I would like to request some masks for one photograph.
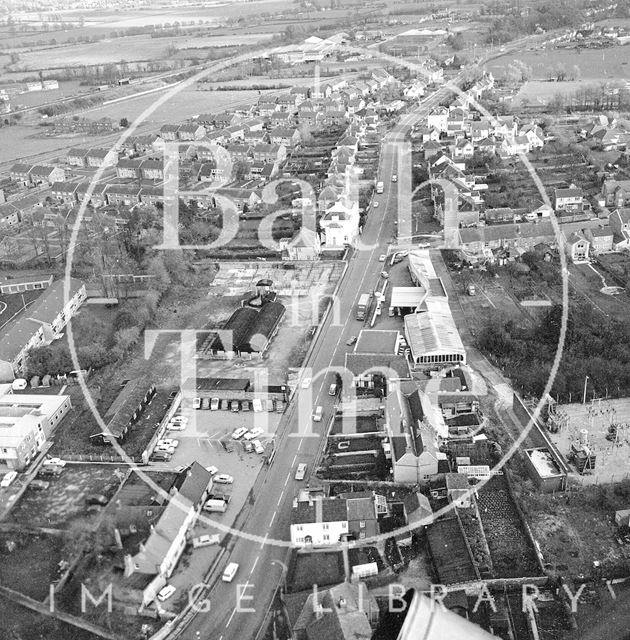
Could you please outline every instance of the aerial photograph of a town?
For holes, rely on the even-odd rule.
[[[0,0],[0,640],[630,640],[630,0]]]

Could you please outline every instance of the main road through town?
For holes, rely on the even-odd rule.
[[[402,195],[411,171],[405,167],[411,158],[400,158],[399,146],[411,124],[424,116],[444,98],[448,90],[444,88],[429,97],[413,112],[406,115],[383,139],[378,176],[386,185],[377,208],[372,208],[360,239],[364,247],[354,251],[338,291],[339,313],[329,313],[304,366],[312,370],[313,383],[309,389],[298,388],[279,425],[276,446],[276,456],[262,484],[253,488],[255,501],[242,533],[260,538],[256,540],[235,534],[233,547],[209,580],[210,611],[197,613],[181,632],[173,635],[188,640],[253,640],[257,638],[277,587],[282,583],[290,549],[276,542],[290,540],[290,521],[293,498],[306,483],[294,480],[296,464],[307,463],[310,474],[326,435],[326,431],[337,399],[328,395],[328,388],[335,378],[329,367],[343,367],[348,339],[359,332],[363,324],[354,318],[359,295],[374,290],[384,265],[378,257],[387,252],[388,241],[395,233],[400,191]],[[233,582],[225,584],[219,576],[227,561],[239,563],[239,570]],[[323,406],[324,414],[321,423],[311,423],[310,418],[313,407]],[[298,433],[298,412],[306,414],[308,433]],[[391,177],[400,173],[401,179],[394,184]]]

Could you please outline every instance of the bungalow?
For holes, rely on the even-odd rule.
[[[280,245],[282,249],[286,254],[289,260],[296,260],[300,261],[309,260],[315,260],[319,258],[321,251],[321,241],[317,233],[311,229],[302,226],[294,235],[291,239],[280,240]]]
[[[580,233],[573,232],[567,237],[565,246],[567,255],[574,263],[588,260],[589,254],[590,243],[585,236]]]
[[[90,148],[86,155],[86,166],[92,168],[98,168],[108,166],[112,166],[117,164],[117,154],[113,149],[101,148]]]
[[[116,169],[116,174],[118,178],[129,179],[137,179],[140,175],[140,167],[142,163],[142,160],[136,159],[124,159],[119,159]]]
[[[205,126],[199,123],[188,123],[186,124],[182,124],[177,130],[177,136],[179,140],[187,141],[200,140],[205,136],[206,132]]]
[[[59,181],[53,184],[51,188],[51,193],[52,197],[62,202],[76,202],[77,198],[76,194],[78,187],[78,183]]]
[[[67,152],[66,157],[66,163],[72,166],[83,167],[87,166],[87,160],[86,158],[88,153],[88,149],[72,148]]]
[[[143,179],[157,181],[164,179],[164,161],[149,159],[143,161],[140,166],[140,174]]]
[[[140,200],[141,187],[134,184],[121,185],[123,184],[108,184],[105,188],[105,194],[108,204],[112,205],[113,204],[130,206],[138,203]]]

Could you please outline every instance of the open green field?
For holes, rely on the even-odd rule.
[[[532,105],[547,105],[553,98],[556,94],[569,95],[588,86],[598,86],[599,83],[592,79],[586,79],[584,80],[557,82],[552,82],[544,80],[532,80],[524,83],[512,102],[512,107],[519,106],[525,101]]]
[[[582,50],[579,54],[576,49],[559,49],[551,48],[539,51],[505,55],[488,63],[487,68],[499,78],[503,77],[508,66],[515,61],[521,61],[531,67],[533,80],[547,80],[547,70],[562,63],[569,70],[576,66],[580,69],[580,78],[600,81],[618,79],[630,80],[630,45],[623,45],[605,49],[589,50]]]

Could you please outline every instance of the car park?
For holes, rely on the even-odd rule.
[[[248,430],[248,429],[244,427],[240,427],[235,430],[232,434],[232,439],[237,440],[241,439],[241,438],[247,434]]]
[[[222,576],[222,580],[226,582],[231,582],[234,578],[237,572],[239,567],[238,563],[232,562],[227,565],[224,571]]]
[[[212,398],[210,404],[210,410],[214,411],[219,409],[219,399],[217,398]]]
[[[305,463],[300,463],[297,467],[295,475],[295,480],[300,481],[304,479],[305,477],[306,472],[307,468],[307,464]]]
[[[172,596],[176,592],[176,588],[172,585],[166,585],[159,591],[157,595],[157,599],[162,602],[166,600]]]
[[[234,480],[235,479],[231,476],[227,474],[217,474],[213,479],[213,481],[219,484],[232,484]]]
[[[264,433],[264,429],[260,427],[255,427],[255,428],[251,430],[243,436],[247,440],[252,440],[257,438]]]
[[[10,471],[5,474],[0,482],[0,487],[5,488],[10,486],[14,482],[18,475],[17,471]]]
[[[194,548],[197,548],[211,545],[219,543],[220,539],[220,534],[215,534],[211,535],[209,534],[205,534],[198,537],[192,538],[192,544]]]
[[[250,443],[253,445],[254,450],[257,454],[261,455],[265,452],[264,448],[262,444],[259,440],[254,440]]]

